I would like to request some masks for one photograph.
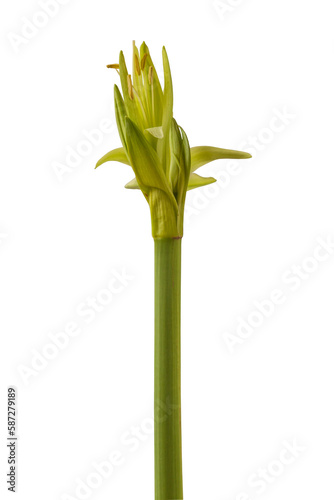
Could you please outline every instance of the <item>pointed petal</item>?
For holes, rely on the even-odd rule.
[[[124,102],[121,94],[116,84],[114,87],[114,97],[115,109],[116,121],[119,133],[123,146],[127,151],[127,148],[125,136],[125,123],[126,111]]]
[[[188,187],[187,189],[188,191],[193,189],[207,185],[216,182],[216,181],[217,180],[212,177],[204,177],[197,175],[199,174],[191,173],[189,179]]]
[[[251,155],[249,153],[233,150],[219,148],[207,146],[199,146],[191,148],[191,171],[193,172],[200,167],[208,163],[218,159],[244,159],[251,158]]]
[[[109,152],[100,159],[97,163],[95,167],[96,168],[100,166],[102,164],[109,161],[117,161],[121,163],[123,163],[130,166],[130,163],[126,154],[125,149],[122,147],[113,150]]]
[[[173,92],[171,72],[168,58],[167,53],[165,47],[163,47],[162,55],[163,59],[164,79],[163,104],[163,127],[165,127],[171,122],[173,113]]]
[[[181,133],[181,153],[180,160],[181,171],[179,180],[178,191],[180,196],[183,197],[184,195],[184,200],[180,198],[179,202],[183,202],[185,199],[185,196],[189,179],[191,164],[190,149],[188,139],[186,134],[183,128],[179,126],[179,129]]]
[[[164,136],[164,138],[158,146],[159,157],[165,158],[166,163],[165,168],[166,169],[170,162],[169,151],[169,141],[170,139],[168,131],[170,130],[173,116],[173,93],[172,80],[169,62],[167,54],[165,47],[163,47],[162,55],[163,59],[164,77],[164,86],[162,106],[162,125]]]
[[[128,73],[123,52],[121,50],[119,58],[119,68],[121,84],[124,101],[127,116],[129,116],[135,123],[139,124],[138,119],[139,121],[138,113],[137,113],[135,100],[130,96],[129,89],[129,82]]]
[[[169,180],[170,185],[171,185],[174,192],[179,182],[179,177],[181,174],[181,170],[180,159],[181,155],[182,139],[179,127],[175,119],[173,119],[170,127],[169,140],[169,148],[170,156],[168,168],[166,172]]]
[[[180,169],[180,173],[178,187],[178,203],[182,211],[184,207],[187,189],[188,189],[189,180],[191,164],[190,149],[188,139],[186,134],[182,127],[179,127],[181,134],[182,141]]]
[[[133,41],[133,66],[132,70],[133,80],[135,83],[138,83],[139,77],[141,73],[140,61],[140,57],[138,49],[136,46],[135,41]]]
[[[162,169],[159,158],[156,152],[145,138],[144,136],[137,126],[126,116],[126,139],[128,147],[128,154],[131,165],[134,171],[139,185],[144,194],[149,194],[151,188],[157,188],[163,190],[169,197],[176,211],[178,210],[175,198],[168,183],[165,175]]]
[[[162,120],[162,104],[163,94],[160,82],[147,45],[143,42],[140,48],[141,68],[143,76],[144,85],[146,97],[145,96],[146,103],[146,107],[148,111],[148,118],[150,122],[154,127],[161,126]]]
[[[150,54],[149,49],[145,42],[142,42],[140,49],[140,53],[141,61],[142,63],[144,58],[145,60],[144,68],[142,68],[142,70],[146,70],[147,77],[148,75],[148,71],[150,66],[152,66],[153,70],[153,79],[155,80],[157,87],[157,91],[160,97],[161,100],[162,98],[162,90],[160,82],[154,65]]]
[[[180,128],[182,135],[182,142],[183,148],[182,152],[183,156],[184,167],[186,175],[186,180],[188,180],[191,170],[191,149],[189,143],[188,138],[183,128],[180,125],[179,129]]]
[[[147,101],[144,86],[144,82],[142,72],[140,56],[139,51],[134,40],[133,42],[133,56],[132,73],[133,83],[134,99],[136,103],[137,118],[139,118],[142,126],[148,126],[149,122],[149,115],[147,105]]]
[[[130,189],[138,189],[140,190],[139,184],[138,183],[136,179],[137,178],[134,178],[125,185],[125,188]]]

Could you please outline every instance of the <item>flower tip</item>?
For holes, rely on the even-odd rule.
[[[124,106],[124,103],[123,98],[118,86],[115,83],[114,85],[114,95],[115,105],[116,107],[122,105]]]
[[[164,45],[162,48],[162,56],[168,60],[168,56],[166,47]]]
[[[145,41],[143,41],[140,47],[140,54],[148,53],[149,51],[148,47]]]

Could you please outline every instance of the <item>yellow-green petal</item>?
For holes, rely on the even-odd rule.
[[[127,117],[128,115],[135,123],[139,125],[141,120],[138,115],[137,106],[135,100],[130,96],[129,92],[128,73],[123,52],[121,50],[119,58],[119,70],[122,90]]]
[[[235,150],[224,149],[215,147],[205,146],[200,146],[191,148],[191,171],[194,172],[195,170],[208,163],[218,159],[244,159],[251,158],[251,155],[248,153]]]
[[[161,85],[147,45],[143,42],[140,48],[140,59],[145,63],[143,69],[141,66],[141,69],[143,76],[145,92],[146,108],[148,111],[148,117],[151,127],[157,127],[161,126],[162,120],[162,103],[163,95]]]
[[[196,188],[211,184],[217,181],[216,180],[216,179],[212,177],[204,177],[197,175],[199,174],[191,173],[189,177],[188,187],[187,189],[188,191]]]
[[[104,163],[110,161],[117,161],[121,163],[123,163],[127,165],[130,165],[125,149],[122,146],[121,148],[117,148],[109,152],[100,159],[97,163],[95,167],[96,168],[103,164]]]
[[[121,94],[117,86],[118,85],[114,85],[114,97],[115,111],[117,127],[119,132],[120,138],[124,148],[127,150],[127,147],[125,135],[125,123],[126,111],[124,102]]]
[[[164,85],[162,105],[162,125],[164,137],[162,141],[158,145],[158,152],[161,157],[165,159],[165,163],[164,167],[166,171],[171,161],[170,155],[169,146],[170,137],[168,132],[171,127],[173,115],[173,92],[171,72],[168,58],[167,53],[165,47],[163,47],[162,54],[163,61],[164,79]]]
[[[125,121],[126,123],[125,129],[127,146],[128,146],[128,156],[140,187],[144,194],[148,195],[152,187],[153,188],[157,188],[163,191],[167,194],[177,212],[177,206],[175,198],[171,190],[161,166],[159,158],[156,152],[149,143],[136,125],[132,122],[130,118],[126,117]]]
[[[187,187],[189,179],[191,165],[190,154],[190,149],[188,139],[186,134],[184,130],[179,125],[179,129],[181,133],[181,139],[182,143],[180,159],[180,171],[178,187],[178,200],[179,204],[184,204]]]
[[[140,189],[139,185],[136,178],[133,179],[127,183],[124,187],[128,189]]]
[[[170,154],[169,165],[166,173],[169,180],[169,182],[174,192],[178,184],[180,173],[181,175],[181,169],[180,162],[181,158],[182,140],[181,134],[177,122],[173,118],[170,129],[169,146]]]

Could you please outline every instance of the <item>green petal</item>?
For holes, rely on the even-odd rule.
[[[180,173],[178,187],[178,192],[179,200],[178,200],[180,204],[184,204],[189,178],[191,165],[190,150],[188,139],[186,134],[182,127],[178,127],[181,133],[182,147],[181,152]]]
[[[134,122],[138,124],[140,123],[140,119],[138,116],[136,104],[135,100],[130,98],[128,87],[128,73],[123,52],[121,50],[119,58],[119,68],[121,84],[124,101],[127,116],[129,116]]]
[[[183,159],[186,176],[187,181],[188,180],[191,170],[191,147],[190,149],[188,138],[183,128],[180,125],[179,129],[180,128],[182,134],[182,138],[183,150],[182,148]]]
[[[148,75],[148,69],[151,65],[153,69],[153,78],[155,81],[157,88],[158,95],[161,101],[162,97],[162,90],[160,82],[154,65],[150,54],[149,49],[145,42],[144,41],[141,45],[140,50],[140,55],[141,59],[143,58],[145,54],[147,54],[146,58],[145,69],[144,73]]]
[[[116,84],[114,87],[114,97],[115,109],[116,121],[119,133],[120,138],[124,148],[127,150],[127,148],[125,136],[125,123],[126,111],[124,102],[121,94]]]
[[[189,179],[188,187],[187,189],[188,191],[193,189],[207,185],[216,182],[216,181],[217,180],[212,177],[204,177],[197,175],[199,174],[191,173]]]
[[[173,119],[171,124],[169,142],[170,158],[168,170],[168,176],[169,182],[175,192],[177,187],[181,173],[181,166],[180,162],[182,143],[182,139],[179,127],[175,119]]]
[[[102,164],[109,161],[117,161],[121,163],[123,163],[127,165],[131,165],[126,154],[125,149],[122,147],[113,150],[109,152],[100,159],[97,163],[95,167],[96,168],[100,166]]]
[[[165,158],[165,167],[170,164],[169,149],[169,139],[170,141],[169,132],[171,126],[173,115],[173,92],[171,72],[168,58],[167,53],[165,47],[163,47],[162,54],[163,59],[164,79],[164,86],[162,106],[162,126],[163,130],[164,138],[158,145],[158,152],[160,157]]]
[[[218,159],[244,159],[251,158],[251,155],[249,153],[233,150],[219,148],[207,146],[200,146],[191,148],[191,171],[193,172],[200,167],[208,163]]]
[[[135,41],[133,41],[133,60],[132,71],[133,81],[134,85],[138,87],[137,91],[139,91],[139,87],[142,83],[141,75],[140,62],[140,55],[138,49],[135,44]],[[139,75],[138,73],[139,70]]]
[[[136,104],[136,110],[137,116],[140,120],[140,127],[149,127],[150,121],[150,113],[148,108],[146,92],[144,86],[143,74],[141,67],[141,61],[140,54],[136,46],[133,40],[133,65],[132,74],[134,94],[134,100]]]
[[[163,59],[164,79],[163,104],[163,128],[167,127],[170,123],[172,119],[173,111],[173,92],[171,72],[168,58],[167,53],[165,47],[163,47],[162,54]]]
[[[161,166],[159,158],[156,152],[145,138],[144,136],[137,126],[127,117],[125,118],[126,125],[126,139],[128,147],[128,155],[139,185],[144,194],[148,195],[152,187],[163,190],[170,198],[177,212],[178,207],[175,198],[171,190]]]
[[[145,65],[142,71],[143,76],[146,98],[146,107],[148,111],[148,118],[151,126],[156,127],[161,126],[162,120],[162,105],[163,95],[161,85],[147,45],[143,42],[140,48],[140,56],[141,60],[146,56]],[[151,65],[153,72],[153,84],[149,82],[149,69]]]
[[[140,189],[139,185],[136,179],[137,178],[134,178],[125,185],[125,188],[130,189]]]

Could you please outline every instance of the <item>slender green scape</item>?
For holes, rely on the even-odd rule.
[[[132,77],[128,72],[123,53],[120,52],[119,63],[108,65],[119,73],[122,93],[115,84],[114,92],[116,121],[122,146],[109,152],[98,161],[96,167],[108,161],[117,161],[132,167],[135,177],[125,187],[129,189],[140,189],[149,205],[155,249],[155,343],[154,388],[155,500],[183,500],[182,467],[181,414],[180,304],[181,290],[181,244],[183,233],[184,208],[187,191],[213,183],[216,179],[209,177],[202,177],[195,172],[199,167],[218,159],[244,159],[252,157],[249,153],[206,146],[190,147],[186,134],[173,117],[173,93],[171,73],[166,50],[162,50],[164,77],[163,91],[147,46],[143,42],[139,51],[133,41],[133,62]]]

